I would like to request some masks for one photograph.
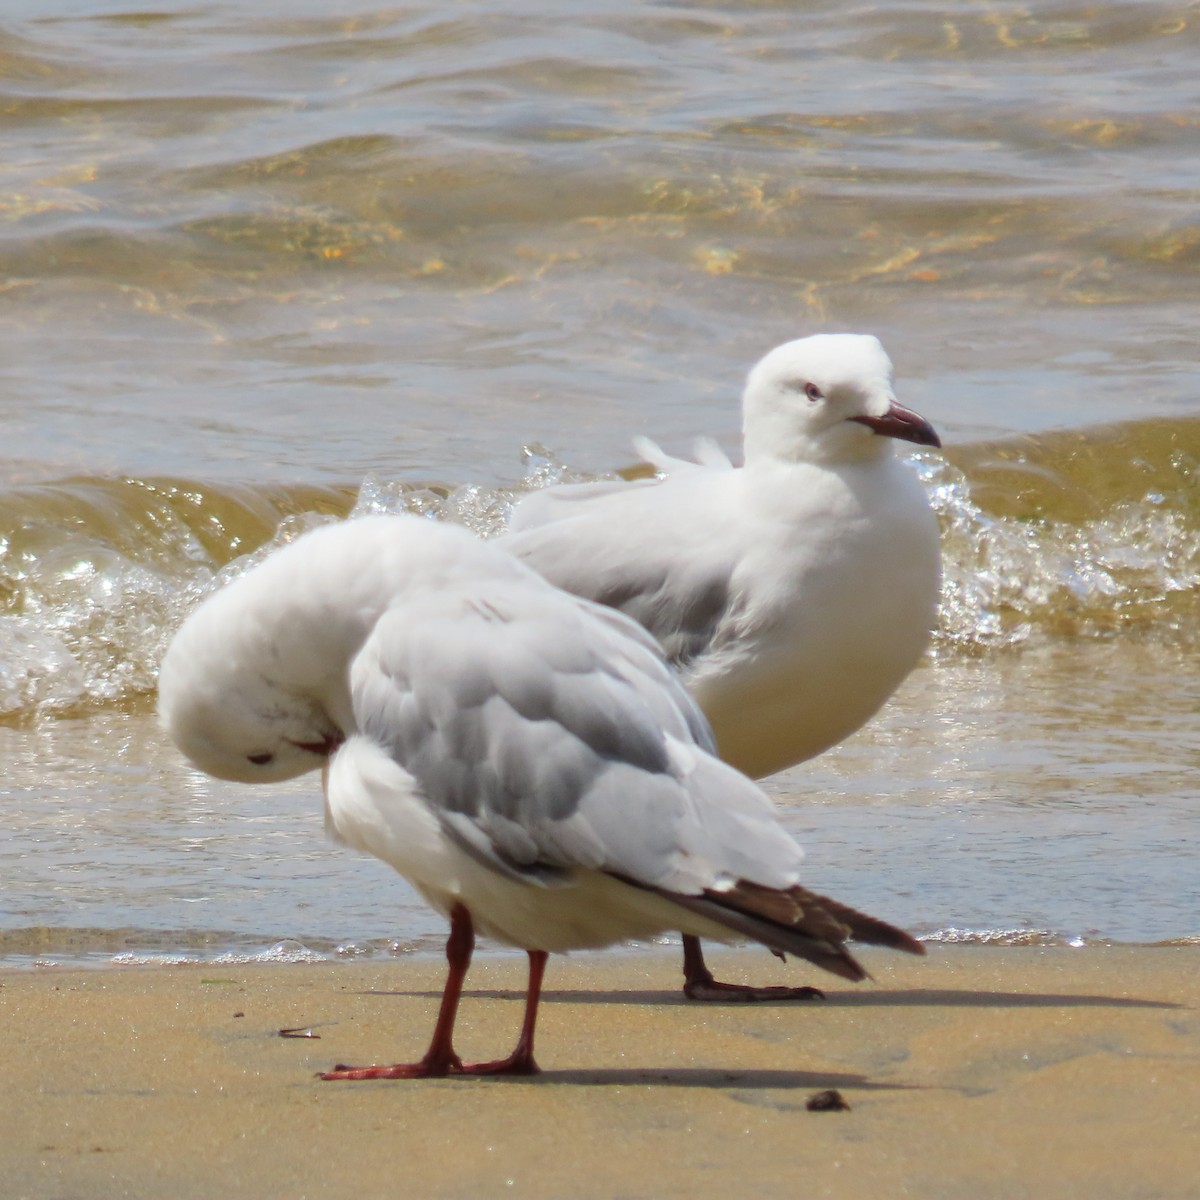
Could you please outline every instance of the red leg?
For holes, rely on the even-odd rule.
[[[432,1040],[426,1054],[419,1062],[386,1066],[350,1067],[340,1064],[330,1071],[320,1074],[325,1081],[441,1077],[463,1070],[463,1066],[453,1047],[453,1030],[464,980],[471,961],[474,945],[474,929],[469,911],[461,905],[455,905],[450,912],[451,929],[446,948],[449,969]]]
[[[702,1001],[730,1001],[751,1002],[769,1000],[801,1000],[824,999],[824,993],[812,986],[792,987],[780,986],[758,987],[717,982],[705,964],[699,937],[683,934],[683,940],[685,981],[683,986],[684,994],[690,999]]]
[[[541,987],[548,956],[546,951],[527,951],[529,959],[529,978],[524,1017],[519,1038],[515,1049],[507,1058],[490,1062],[463,1064],[460,1070],[466,1074],[497,1074],[528,1075],[539,1074],[540,1070],[533,1057],[534,1032],[536,1023]]]

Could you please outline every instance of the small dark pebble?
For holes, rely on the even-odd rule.
[[[235,1019],[244,1017],[244,1011],[238,1011],[233,1014],[233,1018]]]
[[[813,1112],[836,1111],[850,1111],[851,1107],[848,1103],[836,1089],[830,1089],[816,1093],[809,1097],[806,1103],[806,1109]]]

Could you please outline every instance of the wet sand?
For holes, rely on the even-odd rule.
[[[868,951],[863,955],[878,983],[854,988],[831,979],[825,1003],[715,1006],[686,1003],[678,996],[676,955],[669,951],[552,960],[537,1046],[544,1073],[535,1079],[324,1083],[314,1073],[333,1064],[419,1058],[430,1032],[443,972],[438,960],[308,966],[206,966],[0,973],[0,1027],[7,1048],[0,1162],[5,1197],[68,1200],[231,1198],[526,1197],[968,1197],[979,1200],[1025,1197],[1195,1197],[1200,1181],[1200,947],[1036,948],[935,947],[925,961]],[[479,959],[459,1014],[463,1057],[495,1057],[509,1050],[520,1018],[523,955]],[[763,982],[820,982],[757,951],[714,954],[725,975]],[[808,1100],[832,1088],[851,1106],[845,1111],[809,1111]],[[309,1030],[318,1037],[279,1037],[282,1028]]]

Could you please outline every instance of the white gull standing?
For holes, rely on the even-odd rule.
[[[349,1079],[534,1072],[533,1031],[547,952],[599,946],[679,928],[711,938],[751,938],[856,981],[866,974],[843,945],[849,935],[921,954],[922,948],[901,931],[802,888],[799,851],[759,787],[715,756],[708,726],[651,638],[627,617],[559,591],[511,556],[457,528],[404,516],[370,518],[318,529],[271,556],[207,600],[182,625],[161,664],[159,710],[165,729],[194,764],[216,777],[252,783],[278,781],[323,768],[327,828],[335,838],[391,863],[450,921],[449,973],[430,1049],[419,1062],[360,1068],[337,1066],[323,1078]],[[453,1026],[476,930],[528,951],[530,967],[525,1017],[515,1051],[496,1062],[463,1064],[453,1049]]]
[[[875,714],[922,657],[934,625],[941,577],[937,521],[915,471],[892,452],[896,440],[937,448],[941,442],[927,421],[897,402],[891,361],[877,338],[869,335],[822,334],[785,343],[768,353],[750,372],[743,395],[744,466],[737,470],[712,446],[702,446],[698,464],[670,458],[646,441],[638,446],[665,479],[561,486],[530,494],[514,511],[508,534],[499,542],[557,586],[631,615],[657,638],[711,725],[721,758],[751,776],[761,777],[810,758],[851,734]],[[748,988],[714,982],[694,938],[685,936],[685,992],[696,999],[810,997],[816,989]]]

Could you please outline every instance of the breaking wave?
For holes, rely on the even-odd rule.
[[[374,476],[342,488],[222,486],[186,480],[81,478],[0,493],[0,721],[15,723],[113,706],[136,707],[152,695],[159,658],[175,627],[203,596],[272,547],[323,521],[368,513],[405,511],[465,525],[485,537],[497,533],[520,495],[552,483],[599,478],[569,467],[543,446],[522,451],[522,475],[509,486],[428,483]],[[913,459],[943,526],[944,580],[936,656],[985,652],[1042,638],[1107,637],[1124,630],[1161,638],[1180,638],[1200,614],[1200,420],[1176,420],[952,447],[945,455],[921,453]]]

